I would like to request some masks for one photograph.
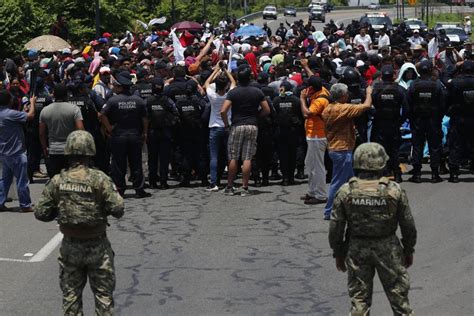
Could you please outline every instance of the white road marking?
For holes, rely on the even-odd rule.
[[[31,257],[35,254],[31,253],[26,253],[22,256],[27,257]]]
[[[44,246],[33,256],[33,254],[27,253],[23,256],[32,256],[30,259],[26,260],[22,259],[4,258],[0,258],[0,261],[11,262],[17,262],[32,263],[41,262],[45,260],[56,248],[61,242],[63,237],[63,234],[59,232]]]
[[[63,234],[59,232],[42,248],[28,261],[31,262],[40,262],[45,260],[54,250],[60,243],[62,241],[63,235]]]

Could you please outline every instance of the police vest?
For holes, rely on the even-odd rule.
[[[401,114],[400,116],[401,101],[400,92],[396,83],[392,83],[390,84],[384,84],[379,92],[378,92],[373,104],[376,110],[375,115],[375,120],[394,120],[399,121]]]
[[[413,84],[413,104],[411,105],[414,116],[420,118],[428,118],[436,116],[438,113],[439,96],[437,92],[437,82],[432,80],[416,80]]]
[[[180,117],[181,125],[181,129],[186,130],[193,129],[197,129],[202,127],[201,120],[201,115],[202,111],[201,110],[199,101],[197,96],[192,96],[180,97],[178,94],[176,97],[177,101],[176,104]]]
[[[144,83],[137,83],[133,88],[134,91],[138,91],[139,96],[144,100],[153,95],[152,90],[152,84],[143,82]]]
[[[300,126],[303,124],[301,114],[301,110],[297,98],[293,96],[289,97],[277,97],[274,102],[275,109],[278,109],[276,113],[276,122],[279,127],[283,128],[287,128]]]
[[[98,130],[99,126],[97,111],[93,102],[91,98],[87,95],[82,95],[80,96],[70,97],[68,102],[77,106],[81,111],[82,116],[85,130],[93,134]]]
[[[159,96],[153,96],[147,99],[147,105],[150,117],[150,129],[160,129],[166,127],[171,127],[177,125],[177,117],[172,111],[170,104],[169,98],[164,95]]]
[[[474,117],[474,77],[470,76],[465,76],[458,78],[454,79],[452,83],[453,87],[453,92],[451,96],[452,105],[450,111],[453,114],[471,118]]]
[[[395,194],[390,194],[388,188],[389,180],[385,177],[378,180],[363,180],[353,177],[349,182],[349,193],[345,200],[345,204],[349,226],[350,236],[364,238],[381,238],[390,236],[395,234],[398,225],[397,212],[397,198]]]
[[[59,224],[73,225],[96,226],[107,222],[105,213],[97,199],[101,193],[98,181],[93,181],[93,173],[98,171],[84,168],[73,168],[75,169],[63,170],[59,176],[57,190],[59,198],[58,204],[60,205],[58,220]]]

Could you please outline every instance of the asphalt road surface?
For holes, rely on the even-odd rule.
[[[306,206],[298,198],[306,192],[307,183],[286,187],[275,185],[263,188],[251,188],[252,197],[229,197],[219,193],[209,193],[198,187],[185,189],[175,188],[176,182],[173,188],[166,191],[152,191],[153,198],[138,200],[132,198],[126,199],[126,214],[121,220],[110,219],[109,237],[116,254],[117,287],[115,293],[117,315],[347,315],[350,307],[346,284],[346,274],[336,271],[327,240],[328,222],[323,220],[323,206]],[[410,300],[416,315],[474,315],[473,275],[474,175],[464,173],[459,184],[442,183],[432,184],[428,182],[429,175],[425,173],[426,182],[418,185],[404,182],[402,186],[407,191],[419,233],[419,239],[416,248],[414,266],[409,269],[411,280]],[[36,221],[31,213],[6,212],[0,214],[0,315],[61,315],[61,294],[58,282],[58,245],[60,237],[56,223],[44,223]],[[380,284],[377,279],[374,294],[372,315],[392,315],[391,311]],[[85,315],[93,315],[93,304],[91,292],[87,286],[84,296]],[[360,16],[353,11],[329,13],[336,21]],[[44,184],[38,183],[31,186],[33,201],[37,201]],[[13,208],[17,201],[6,205]]]
[[[393,21],[396,17],[396,9],[394,6],[393,8],[389,8],[373,11],[365,9],[343,10],[334,10],[330,13],[326,13],[326,23],[322,23],[319,21],[312,21],[312,24],[315,26],[316,30],[322,30],[325,24],[330,22],[328,20],[333,19],[337,24],[344,23],[344,25],[350,24],[352,20],[358,20],[367,12],[386,12]],[[285,16],[281,13],[279,13],[276,20],[268,19],[264,20],[260,17],[249,21],[257,25],[263,25],[263,22],[266,22],[268,26],[272,29],[273,33],[278,29],[280,23],[285,23],[285,20],[291,23],[296,20],[302,19],[306,22],[309,16],[309,12],[298,12],[296,17]],[[447,13],[451,12],[456,13],[470,14],[474,12],[474,8],[463,6],[459,7],[455,6],[452,7],[448,6],[443,6],[439,7],[434,7],[432,11],[436,14],[441,13]],[[405,17],[409,18],[414,17],[421,17],[421,9],[407,6],[405,9]],[[288,27],[286,23],[284,27]]]

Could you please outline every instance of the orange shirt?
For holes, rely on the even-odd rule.
[[[361,104],[351,104],[331,103],[326,108],[322,114],[322,117],[326,126],[326,132],[328,144],[328,151],[342,151],[353,150],[355,146],[355,141],[356,137],[355,134],[354,119],[370,108],[370,105],[364,106]]]
[[[313,93],[310,98],[311,102],[308,110],[312,113],[306,118],[305,124],[306,136],[308,138],[326,138],[325,128],[325,124],[321,116],[322,113],[329,103],[329,100],[319,96],[329,96],[329,91],[323,87],[320,91]]]

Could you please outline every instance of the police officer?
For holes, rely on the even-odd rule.
[[[164,94],[171,98],[175,104],[180,100],[187,98],[186,89],[186,70],[184,67],[177,65],[172,70],[172,78],[168,79],[169,84],[165,85]],[[178,171],[182,169],[181,164],[182,160],[182,156],[181,149],[178,142],[179,134],[180,132],[178,126],[173,130],[172,152],[170,161],[172,169],[171,172],[176,175]]]
[[[339,189],[335,198],[329,231],[329,242],[334,254],[337,269],[344,272],[348,270],[348,287],[352,305],[351,315],[369,315],[372,300],[373,280],[376,270],[391,305],[394,315],[412,315],[412,310],[408,301],[409,279],[406,268],[412,265],[414,249],[416,242],[417,232],[405,192],[398,184],[382,176],[388,157],[382,146],[376,143],[366,143],[359,145],[354,154],[354,166],[357,176],[351,179]],[[399,225],[402,237],[401,244],[396,234]]]
[[[148,160],[149,180],[150,188],[169,189],[167,182],[173,129],[179,122],[178,112],[174,103],[170,98],[163,93],[164,81],[161,77],[156,77],[151,81],[153,93],[152,96],[146,99],[147,111],[149,120],[148,155]],[[160,167],[160,176],[158,177],[157,170],[158,158]],[[156,185],[159,177],[160,185]]]
[[[35,109],[35,118],[27,122],[26,129],[26,133],[25,138],[26,142],[28,166],[28,176],[31,183],[33,180],[33,176],[43,178],[47,177],[46,174],[41,173],[40,168],[40,164],[42,153],[42,149],[39,136],[39,116],[43,108],[53,102],[53,99],[45,87],[43,76],[38,76],[36,79],[35,94],[36,98]]]
[[[436,183],[443,181],[439,174],[439,169],[441,161],[442,149],[442,133],[441,124],[444,113],[445,105],[445,94],[443,84],[438,80],[432,80],[432,65],[430,61],[425,60],[420,63],[418,71],[421,77],[413,82],[408,91],[408,97],[410,126],[412,133],[413,159],[413,175],[408,181],[421,184],[421,170],[424,144],[427,140],[430,154],[430,165],[432,173],[431,182]]]
[[[196,171],[198,176],[201,181],[202,186],[208,186],[205,170],[205,163],[202,156],[203,130],[203,120],[202,115],[207,105],[203,98],[197,95],[197,91],[198,83],[193,80],[189,80],[186,84],[186,97],[177,99],[176,106],[180,116],[179,141],[183,156],[181,173],[182,179],[179,186],[184,187],[189,187],[190,183],[192,170]]]
[[[361,86],[362,82],[360,73],[354,68],[347,65],[343,70],[339,80],[340,83],[345,83],[348,87],[349,93],[349,97],[347,102],[353,104],[361,104],[365,102],[365,91]],[[356,133],[356,145],[368,142],[368,127],[370,119],[370,111],[368,111],[359,117],[355,119]]]
[[[276,97],[274,89],[268,86],[269,80],[268,74],[264,72],[260,72],[257,77],[257,87],[261,89],[265,96],[270,107],[271,113],[270,115],[263,117],[258,117],[257,122],[258,127],[256,159],[252,164],[252,173],[256,186],[269,186],[269,173],[272,166],[272,160],[274,152],[273,150],[274,146],[274,110],[272,104],[273,99]],[[261,172],[261,178],[259,177]]]
[[[285,40],[286,36],[287,30],[284,25],[284,23],[280,23],[280,25],[276,32],[275,31],[275,35],[281,37],[282,40]]]
[[[100,171],[89,167],[90,160],[95,154],[95,145],[92,135],[85,131],[74,131],[68,136],[64,153],[69,159],[69,169],[64,170],[49,181],[44,189],[40,200],[35,209],[35,216],[38,220],[49,222],[57,218],[60,230],[64,235],[59,255],[60,275],[60,286],[63,293],[63,311],[65,315],[82,315],[82,293],[88,278],[95,298],[95,314],[100,315],[112,315],[114,306],[113,293],[115,285],[114,253],[106,235],[107,219],[109,215],[119,218],[124,215],[124,204],[113,183],[107,175]]]
[[[458,178],[460,165],[465,153],[471,161],[471,171],[474,171],[474,61],[470,60],[465,60],[462,66],[462,75],[451,80],[448,85],[449,97],[449,107],[448,114],[450,117],[450,124],[448,137],[449,139],[449,165],[450,173],[449,182],[458,183],[460,178]]]
[[[296,166],[296,161],[297,139],[302,132],[304,120],[301,111],[301,106],[299,98],[293,95],[293,87],[289,81],[283,81],[280,86],[280,94],[273,101],[273,106],[275,110],[276,137],[278,141],[278,150],[280,161],[280,166],[283,177],[283,179],[281,184],[285,186],[294,184],[294,177]]]
[[[144,179],[142,167],[142,144],[147,141],[148,121],[146,115],[146,106],[144,101],[140,97],[131,94],[130,89],[132,85],[131,76],[128,71],[122,71],[115,77],[114,90],[116,95],[109,99],[101,112],[101,119],[111,137],[110,140],[112,157],[111,168],[111,176],[118,188],[119,193],[123,195],[125,191],[126,187],[125,177],[127,172],[127,159],[130,166],[131,176],[136,194],[138,198],[150,197],[152,195],[144,190]]]
[[[152,90],[152,85],[149,81],[148,78],[149,74],[147,70],[145,69],[139,69],[137,73],[137,80],[136,84],[132,86],[131,91],[132,93],[137,95],[139,96],[144,100],[145,100],[153,95]]]
[[[390,158],[388,162],[387,173],[393,172],[394,180],[398,183],[402,183],[401,171],[399,165],[399,152],[401,141],[400,127],[408,110],[408,106],[405,93],[402,87],[394,82],[394,70],[392,65],[386,65],[381,68],[382,78],[382,82],[374,86],[374,90],[372,94],[373,104],[375,111],[373,123],[373,127],[371,133],[371,141],[382,145]]]

